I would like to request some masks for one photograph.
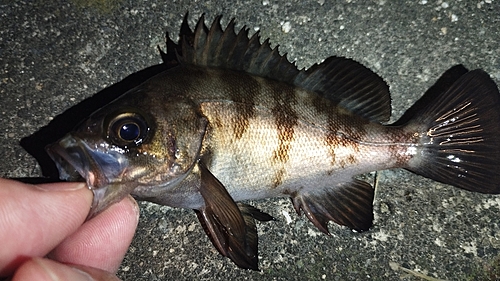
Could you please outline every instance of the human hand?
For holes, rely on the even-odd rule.
[[[93,196],[91,191],[82,183],[56,183],[37,185],[30,185],[0,178],[0,242],[0,277],[10,277],[12,281],[21,280],[119,280],[114,274],[117,270],[126,252],[135,232],[138,223],[139,211],[137,204],[130,196],[115,204],[89,221],[85,221],[90,209]]]

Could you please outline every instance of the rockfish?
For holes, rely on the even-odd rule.
[[[207,234],[220,253],[228,257],[241,268],[258,269],[256,220],[269,221],[273,217],[241,201],[277,197],[290,197],[297,214],[303,212],[318,229],[327,234],[329,220],[361,232],[372,226],[374,190],[371,184],[353,177],[367,172],[395,168],[403,168],[425,177],[471,191],[495,194],[500,193],[500,97],[497,86],[483,70],[466,71],[429,91],[395,123],[387,125],[391,112],[391,99],[388,86],[378,75],[354,60],[341,57],[332,57],[301,71],[266,40],[261,43],[258,33],[250,37],[246,26],[236,33],[234,19],[223,29],[218,16],[208,28],[202,15],[193,31],[184,18],[178,43],[173,42],[167,34],[167,53],[161,52],[163,58],[170,61],[172,67],[141,84],[95,112],[72,132],[46,149],[57,165],[62,179],[72,180],[76,174],[85,179],[94,196],[90,218],[131,193],[135,198],[173,207],[193,209]]]

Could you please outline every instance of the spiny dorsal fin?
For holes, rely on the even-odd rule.
[[[261,44],[258,31],[249,38],[248,33],[248,28],[244,27],[237,33],[235,33],[235,22],[233,18],[224,30],[220,22],[222,16],[217,16],[209,29],[205,24],[204,14],[201,16],[196,25],[194,32],[189,29],[186,16],[181,27],[179,44],[173,45],[173,41],[167,38],[167,55],[175,51],[177,59],[180,63],[236,70],[298,86],[310,91],[315,92],[341,106],[372,121],[379,122],[388,121],[391,111],[389,89],[385,82],[376,74],[362,65],[350,59],[339,57],[329,57],[323,63],[314,65],[308,70],[298,70],[295,64],[288,61],[286,54],[280,55],[278,51],[278,46],[271,48],[268,38]]]
[[[188,36],[182,36],[180,43],[182,54],[179,58],[181,63],[203,66],[216,67],[242,71],[258,76],[272,79],[284,82],[291,83],[299,71],[295,65],[287,60],[286,55],[280,55],[276,46],[273,50],[270,46],[269,39],[260,44],[260,37],[258,32],[249,38],[247,27],[243,27],[238,33],[235,33],[235,22],[233,18],[224,30],[220,22],[222,16],[217,16],[209,29],[204,22],[204,15],[202,15],[196,25],[194,32],[194,39],[191,43]]]
[[[178,57],[182,52],[181,47],[179,44],[170,39],[170,36],[167,30],[166,35],[166,53],[158,46],[162,60],[166,65],[174,66],[179,64]],[[180,30],[179,34],[179,38],[183,38],[189,42],[193,42],[194,34],[190,28],[188,22],[188,13],[186,13],[183,19]]]

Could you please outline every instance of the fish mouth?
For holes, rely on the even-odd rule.
[[[95,177],[95,171],[101,171],[100,167],[96,166],[96,161],[90,161],[94,158],[87,153],[90,151],[85,143],[74,137],[68,135],[56,143],[49,145],[46,150],[50,157],[55,163],[58,170],[60,179],[68,181],[86,181],[90,189],[95,189],[106,184],[107,180],[105,177]]]
[[[130,183],[123,183],[123,179],[128,167],[128,161],[122,151],[109,149],[105,145],[101,146],[97,145],[93,148],[80,138],[70,135],[68,135],[57,142],[46,147],[46,151],[50,157],[55,163],[59,172],[60,179],[68,181],[86,181],[88,186],[93,192],[94,196],[91,209],[87,219],[90,219],[104,210],[112,204],[118,202],[129,193],[132,188]]]
[[[59,173],[59,179],[67,181],[85,181],[87,177],[86,171],[90,170],[88,167],[88,162],[83,162],[83,151],[79,151],[78,147],[72,151],[67,150],[57,142],[46,147],[46,151],[55,164]]]

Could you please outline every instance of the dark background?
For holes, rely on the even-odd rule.
[[[464,64],[468,69],[483,68],[500,84],[500,1],[327,1],[272,1],[156,1],[84,0],[62,1],[18,1],[0,0],[0,177],[40,177],[42,172],[35,159],[19,145],[20,139],[31,135],[69,108],[144,68],[162,63],[156,45],[163,45],[165,30],[177,35],[183,15],[189,10],[191,25],[205,12],[208,24],[216,15],[223,14],[223,26],[234,16],[239,28],[246,23],[251,33],[260,29],[263,38],[268,38],[301,67],[307,67],[332,55],[346,56],[362,63],[381,75],[391,87],[394,121],[430,87],[443,72],[457,64]],[[296,216],[288,199],[271,199],[251,203],[277,218],[277,222],[259,223],[261,273],[237,269],[228,259],[221,257],[204,234],[192,211],[168,208],[146,203],[141,204],[141,217],[136,237],[118,273],[123,280],[394,280],[408,275],[398,265],[436,278],[452,280],[470,280],[486,273],[499,254],[500,244],[499,219],[500,197],[475,194],[431,181],[402,170],[391,170],[377,173],[374,227],[368,232],[360,234],[331,224],[331,237],[324,236],[305,218]],[[104,92],[104,96],[114,95],[143,78],[140,74]],[[34,140],[26,148],[36,150],[43,140]],[[57,131],[49,131],[45,138],[57,138]],[[419,280],[414,274],[405,280]],[[286,212],[292,220],[287,222]]]

